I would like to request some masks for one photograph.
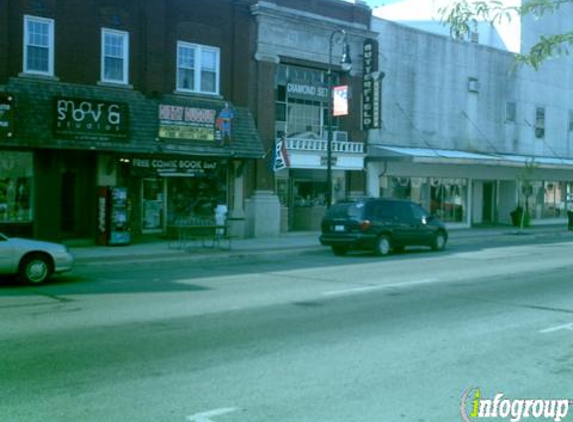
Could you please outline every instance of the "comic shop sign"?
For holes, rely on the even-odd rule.
[[[221,109],[216,109],[200,107],[160,104],[158,109],[159,131],[158,136],[163,139],[205,141],[210,142],[216,141],[219,143],[232,138],[232,124],[234,117],[234,112],[227,102]]]

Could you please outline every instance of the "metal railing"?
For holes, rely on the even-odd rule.
[[[319,139],[295,138],[286,138],[286,146],[287,150],[312,151],[327,151],[327,140]],[[332,140],[332,151],[338,153],[364,154],[364,144],[360,142],[342,142]]]

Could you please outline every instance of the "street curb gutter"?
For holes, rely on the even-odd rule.
[[[184,251],[176,251],[169,253],[140,254],[113,256],[75,257],[75,266],[90,265],[102,265],[113,262],[143,262],[181,260],[188,261],[209,261],[225,259],[238,259],[282,255],[296,255],[316,251],[323,250],[324,246],[319,245],[315,246],[289,247],[248,250],[238,250],[234,251],[222,250],[218,250],[206,252]]]

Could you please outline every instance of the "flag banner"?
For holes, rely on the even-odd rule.
[[[348,85],[337,86],[333,87],[333,116],[337,117],[340,116],[344,116],[348,115]]]
[[[286,141],[284,137],[276,141],[275,146],[273,152],[273,171],[276,172],[286,168],[290,168],[290,163],[286,147]]]

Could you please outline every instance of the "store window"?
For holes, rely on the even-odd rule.
[[[460,223],[467,221],[468,191],[468,180],[460,178],[408,177],[382,176],[380,182],[380,196],[402,199],[407,199],[419,204],[425,208],[445,222]]]
[[[537,107],[536,109],[535,122],[535,137],[539,139],[544,138],[545,136],[545,121],[546,115],[545,108],[543,107]]]
[[[26,73],[38,74],[42,75],[53,76],[54,72],[54,20],[50,19],[26,15],[24,18],[24,65],[23,71]]]
[[[168,194],[167,215],[167,221],[168,225],[175,225],[183,221],[191,223],[195,220],[202,220],[214,218],[215,212],[217,205],[228,205],[228,196],[226,180],[226,172],[220,171],[217,177],[203,177],[199,178],[177,177],[168,178],[167,183]]]
[[[164,191],[163,187],[164,183],[163,179],[157,178],[146,178],[142,180],[142,230],[145,232],[160,232],[163,228],[163,202]]]
[[[33,216],[33,160],[32,153],[16,152],[3,151],[0,157],[0,222],[5,223],[27,223],[32,222]]]
[[[103,82],[107,82],[123,84],[127,84],[129,80],[129,34],[126,32],[103,28],[102,33],[101,78]]]
[[[220,64],[220,52],[219,48],[188,43],[179,41],[177,45],[177,90],[185,92],[190,92],[208,94],[219,94]]]
[[[505,116],[505,123],[515,123],[516,121],[516,102],[512,101],[506,101]]]
[[[569,182],[551,181],[534,181],[532,184],[532,194],[529,198],[528,206],[533,219],[544,219],[563,218],[567,216],[567,210],[573,210],[573,183]]]
[[[327,120],[328,100],[327,73],[322,70],[282,64],[278,68],[275,84],[276,93],[275,114],[275,123],[276,137],[296,137],[322,139],[326,139],[327,129],[324,124]],[[339,126],[339,118],[333,118],[333,130],[337,130]],[[336,86],[339,82],[339,75],[333,74],[333,82]]]

